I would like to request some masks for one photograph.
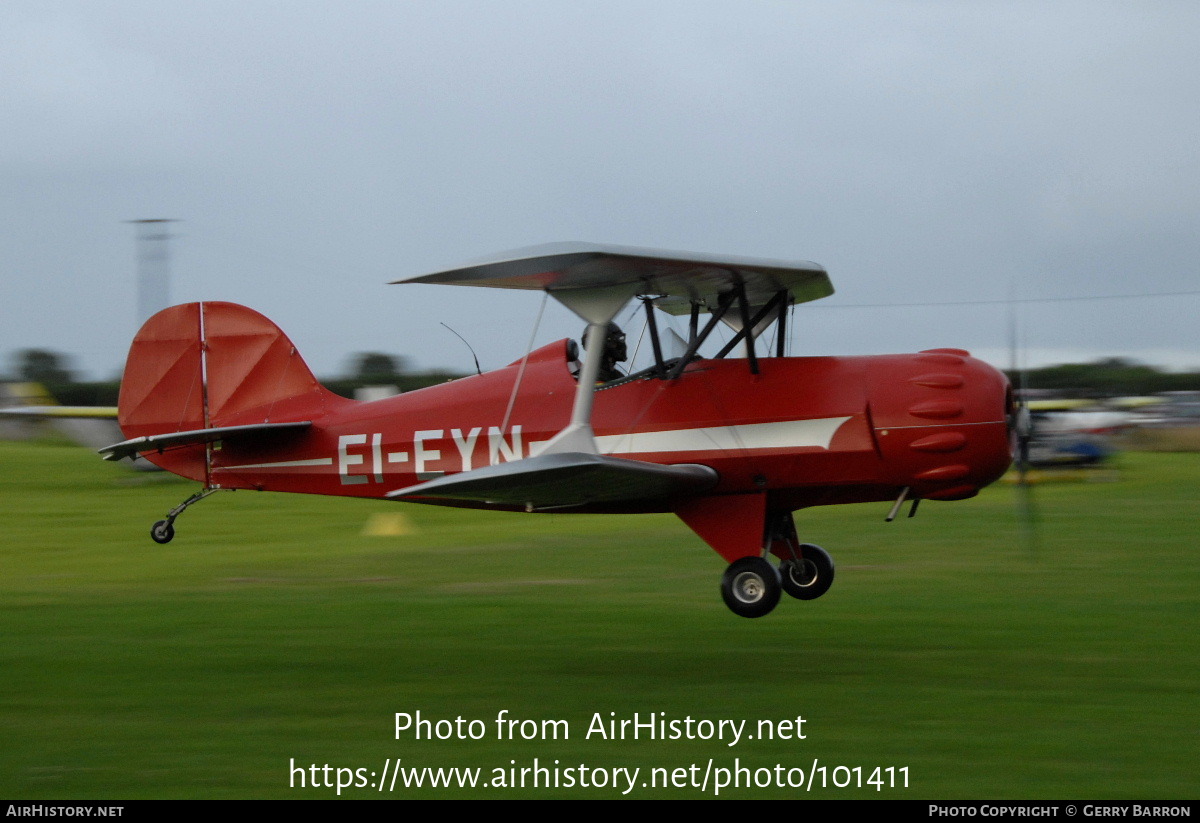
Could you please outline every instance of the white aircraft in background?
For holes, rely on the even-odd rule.
[[[1134,425],[1134,418],[1128,411],[1105,407],[1092,400],[1041,399],[1027,401],[1032,423],[1029,458],[1030,465],[1041,467],[1091,465],[1102,463],[1115,451],[1111,438]]]

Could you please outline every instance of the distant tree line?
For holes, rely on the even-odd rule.
[[[7,379],[42,384],[62,405],[81,406],[112,406],[118,403],[120,380],[102,381],[77,381],[67,355],[40,349],[29,349],[18,352],[13,359],[13,366]],[[356,390],[365,386],[394,385],[403,393],[445,382],[463,376],[459,373],[443,371],[412,372],[406,358],[375,352],[359,353],[351,358],[347,374],[321,380],[322,384],[335,393],[352,398]]]
[[[367,386],[396,386],[402,393],[446,382],[463,376],[462,373],[442,371],[412,372],[406,358],[375,352],[367,352],[352,356],[347,376],[321,380],[322,384],[335,393],[352,398],[357,389]]]
[[[1086,364],[1066,364],[1027,370],[1024,377],[1024,384],[1027,388],[1052,390],[1075,397],[1088,398],[1147,395],[1173,391],[1200,391],[1200,372],[1166,372],[1154,367],[1123,358],[1109,358]],[[1016,374],[1009,371],[1009,377],[1015,386],[1019,384]]]

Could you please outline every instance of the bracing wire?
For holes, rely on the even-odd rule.
[[[536,337],[550,292],[545,292],[537,314],[526,352],[521,361],[520,365],[507,406],[500,431],[503,433],[507,431],[511,416],[526,367],[528,358],[533,349]]]

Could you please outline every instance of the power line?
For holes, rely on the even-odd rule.
[[[836,309],[853,308],[937,307],[942,306],[989,305],[1034,304],[1038,303],[1079,302],[1167,297],[1191,296],[1200,295],[1200,290],[1189,291],[1079,296],[1071,297],[1031,298],[953,301],[853,304],[814,304],[812,308]]]

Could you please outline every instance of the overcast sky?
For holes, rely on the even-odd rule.
[[[856,305],[1199,291],[1200,231],[1200,4],[1189,2],[451,2],[154,2],[6,0],[0,7],[0,355],[35,346],[70,353],[85,376],[106,379],[119,371],[138,320],[133,218],[173,218],[171,301],[228,300],[255,307],[282,326],[318,374],[334,374],[357,350],[401,353],[420,367],[470,368],[470,354],[439,322],[449,323],[475,346],[486,369],[522,355],[541,299],[534,294],[385,283],[525,244],[577,240],[820,262],[829,270],[838,294],[796,311],[793,352],[848,355],[962,346],[1003,365],[1009,336],[1004,305],[851,308]],[[1024,304],[1019,312],[1031,362],[1126,355],[1169,366],[1200,369],[1199,294],[1125,300]],[[578,335],[581,322],[558,307],[547,309],[538,341]]]

